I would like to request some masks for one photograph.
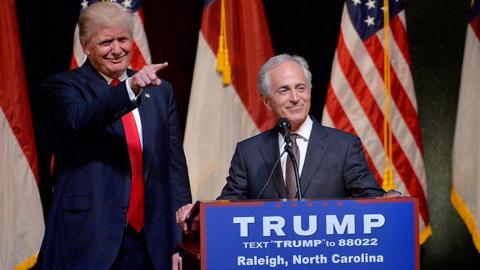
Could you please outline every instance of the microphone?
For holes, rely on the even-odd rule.
[[[277,122],[277,126],[276,127],[278,132],[282,135],[287,146],[290,147],[292,141],[290,132],[291,128],[291,126],[287,118],[279,118]]]
[[[279,162],[284,154],[287,153],[287,150],[284,150],[280,155],[276,162],[275,163],[273,167],[267,180],[260,191],[256,198],[256,200],[260,199],[260,198],[263,194],[264,193],[266,188],[270,182],[277,166],[279,163]]]

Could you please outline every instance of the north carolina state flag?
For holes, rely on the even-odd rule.
[[[453,175],[451,197],[453,205],[465,223],[472,236],[472,239],[478,252],[480,252],[480,139],[480,109],[479,105],[480,101],[480,90],[478,77],[480,68],[480,1],[475,1],[472,7],[467,30],[459,95],[458,108],[454,141],[452,164],[452,171]]]
[[[34,265],[42,241],[44,230],[44,224],[42,208],[37,185],[38,177],[38,167],[28,94],[24,71],[23,60],[14,0],[2,0],[0,4],[0,78],[2,84],[0,88],[0,269],[27,269]]]
[[[237,142],[272,127],[275,121],[272,114],[263,106],[257,87],[257,76],[261,66],[273,53],[264,11],[262,1],[258,0],[239,1],[234,0],[205,1],[201,29],[199,35],[196,60],[186,126],[184,145],[189,169],[190,181],[194,200],[204,199],[214,199],[219,195],[228,175],[229,164]]]

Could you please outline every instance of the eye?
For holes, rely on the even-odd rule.
[[[301,85],[296,87],[297,91],[302,92],[306,91],[306,86],[305,85]]]
[[[288,93],[288,89],[286,88],[280,88],[279,90],[278,88],[278,93],[282,95],[284,95]]]
[[[121,37],[119,38],[118,39],[119,42],[124,43],[128,41],[130,39],[126,37]]]
[[[110,45],[112,41],[110,40],[104,40],[106,41],[101,41],[99,44],[99,45],[104,46],[109,46]]]

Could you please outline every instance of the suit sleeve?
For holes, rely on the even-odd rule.
[[[244,160],[241,149],[241,145],[237,144],[234,154],[231,161],[231,165],[229,171],[229,176],[226,178],[227,182],[222,191],[220,196],[216,199],[221,200],[235,200],[248,199],[248,180],[247,172]]]
[[[49,112],[55,126],[63,130],[76,131],[93,131],[104,128],[138,106],[140,99],[133,102],[130,99],[127,92],[125,82],[120,83],[118,86],[111,88],[99,85],[98,87],[106,90],[100,92],[99,96],[95,96],[78,74],[72,72],[58,74],[46,80],[43,87],[46,95]]]
[[[169,91],[169,148],[169,172],[171,205],[172,205],[171,213],[173,213],[172,222],[173,229],[175,233],[174,240],[174,244],[181,243],[181,233],[175,221],[175,213],[177,209],[184,205],[192,202],[188,173],[184,151],[181,143],[182,139],[179,126],[173,91]]]
[[[355,137],[348,146],[346,154],[346,159],[344,164],[343,172],[346,189],[349,197],[381,197],[385,192],[376,182],[368,166],[368,164],[365,158],[361,143],[358,137]]]

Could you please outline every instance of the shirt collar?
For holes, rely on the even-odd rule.
[[[113,79],[107,76],[100,72],[99,72],[105,80],[106,80],[108,85],[110,85],[110,83],[111,83]],[[118,79],[121,81],[123,81],[128,78],[127,73],[125,70],[124,72]]]
[[[305,120],[300,127],[295,133],[307,141],[308,141],[312,130],[313,124],[313,122],[309,115],[308,114]]]

